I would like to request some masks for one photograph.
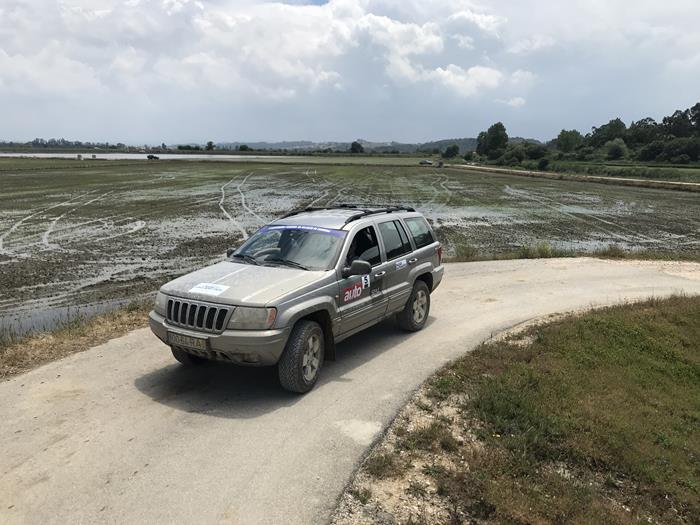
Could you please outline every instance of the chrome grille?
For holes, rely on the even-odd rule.
[[[218,305],[207,304],[193,301],[174,299],[169,299],[167,304],[166,317],[167,323],[195,330],[211,332],[222,332],[226,326],[231,308]]]

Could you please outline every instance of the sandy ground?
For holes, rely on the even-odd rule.
[[[294,396],[279,389],[274,369],[241,369],[217,364],[190,371],[176,364],[165,347],[145,328],[0,384],[0,523],[236,523],[249,524],[327,523],[344,488],[365,453],[420,384],[436,369],[502,329],[546,314],[671,293],[700,293],[700,264],[613,262],[582,258],[574,259],[485,262],[449,265],[443,285],[435,292],[429,325],[419,334],[402,334],[388,321],[340,344],[337,361],[327,364],[317,388],[306,396]]]

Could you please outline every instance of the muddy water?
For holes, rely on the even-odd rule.
[[[261,225],[296,207],[354,203],[363,205],[408,204],[425,213],[449,255],[468,248],[479,253],[495,254],[545,242],[557,247],[588,251],[611,245],[631,250],[644,249],[697,254],[700,249],[700,197],[696,194],[434,169],[357,166],[289,166],[237,163],[135,163],[128,166],[106,163],[77,168],[22,160],[16,172],[0,172],[0,327],[10,325],[19,330],[44,329],[75,314],[92,315],[152,292],[167,280],[220,259],[227,248],[238,245]]]

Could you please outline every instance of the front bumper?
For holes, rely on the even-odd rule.
[[[185,351],[197,356],[249,366],[267,366],[276,364],[285,348],[290,332],[290,328],[270,330],[226,330],[219,334],[215,334],[195,331],[167,324],[165,318],[152,310],[149,315],[150,328],[157,337],[166,344],[168,344],[168,332],[176,333],[193,337],[204,338],[208,339],[207,350],[198,350],[180,347]]]

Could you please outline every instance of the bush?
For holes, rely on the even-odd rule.
[[[638,155],[638,159],[644,161],[651,161],[656,160],[659,155],[663,152],[665,145],[663,141],[654,141],[649,144],[641,148]]]
[[[687,164],[691,161],[690,157],[686,154],[682,154],[671,159],[671,162],[675,164]]]
[[[537,163],[538,170],[542,171],[546,171],[549,167],[550,159],[546,157],[539,159],[538,165]]]
[[[496,160],[500,158],[504,155],[505,151],[504,149],[494,149],[488,152],[487,156],[488,160]]]
[[[526,151],[524,147],[520,145],[507,148],[503,156],[503,163],[510,165],[516,165],[523,161],[526,157]]]
[[[617,138],[606,143],[604,147],[607,153],[607,158],[610,160],[617,160],[625,157],[628,152],[627,147],[624,141],[620,138]]]
[[[546,156],[549,151],[546,146],[539,144],[530,143],[525,146],[525,152],[528,158],[534,160],[540,159]]]
[[[465,161],[472,161],[474,157],[474,152],[472,151],[467,151],[463,157]]]

